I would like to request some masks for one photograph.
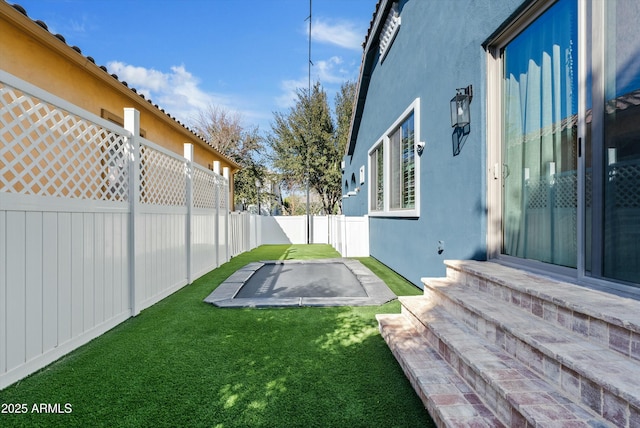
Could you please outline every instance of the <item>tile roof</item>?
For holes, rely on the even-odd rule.
[[[380,7],[384,0],[378,0],[375,7],[375,11],[373,12],[369,27],[367,31],[367,33],[364,40],[361,47],[365,48],[371,34],[374,29],[375,18],[379,11]]]

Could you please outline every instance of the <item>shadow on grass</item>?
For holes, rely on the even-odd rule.
[[[393,426],[404,427],[433,426],[426,412],[381,338],[369,313],[334,308],[321,310],[325,314],[317,316],[315,307],[302,309],[255,311],[262,312],[256,320],[257,330],[278,338],[279,346],[266,346],[270,351],[258,351],[263,342],[271,341],[259,333],[251,340],[253,351],[245,350],[246,354],[237,360],[233,372],[242,372],[240,378],[230,379],[219,386],[215,410],[216,416],[228,420],[223,426],[320,426],[324,427],[365,426]]]
[[[160,426],[261,427],[353,427],[390,426],[403,427],[433,426],[428,414],[378,332],[374,314],[399,311],[397,302],[375,307],[268,309],[219,309],[202,302],[203,298],[236,270],[248,262],[267,259],[336,257],[330,246],[307,246],[266,246],[241,255],[41,371],[0,392],[0,403],[25,403],[30,407],[38,403],[70,403],[73,412],[64,414],[23,414],[1,415],[2,426]]]

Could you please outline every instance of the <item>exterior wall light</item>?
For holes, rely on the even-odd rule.
[[[465,126],[470,124],[470,105],[473,95],[472,85],[467,86],[469,87],[456,89],[456,95],[450,100],[451,114],[451,126],[455,128],[464,128]]]

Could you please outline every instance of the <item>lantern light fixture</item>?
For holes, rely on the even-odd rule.
[[[463,128],[470,123],[470,105],[473,95],[472,85],[470,85],[465,88],[460,88],[456,89],[456,95],[450,100],[451,114],[451,126],[455,128]]]

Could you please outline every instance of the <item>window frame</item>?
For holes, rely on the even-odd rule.
[[[367,157],[369,175],[368,180],[370,184],[368,195],[368,215],[376,217],[392,217],[415,218],[420,217],[420,155],[417,150],[420,139],[420,98],[416,98],[370,148]],[[391,208],[392,190],[391,139],[392,135],[400,129],[405,122],[413,113],[414,137],[413,141],[414,161],[413,183],[414,191],[414,206],[410,208]],[[377,178],[374,173],[378,170],[377,165],[373,165],[373,154],[382,146],[383,185],[382,189],[383,195],[383,210],[372,209],[372,205],[375,201],[373,197],[377,188]],[[398,143],[402,144],[402,137]]]
[[[495,31],[483,44],[486,50],[487,70],[487,131],[486,139],[487,143],[487,160],[486,167],[491,179],[487,191],[487,225],[487,255],[489,259],[498,260],[511,260],[511,257],[502,254],[503,238],[502,234],[503,224],[503,216],[502,212],[503,200],[502,190],[504,185],[504,175],[508,173],[503,164],[503,138],[502,134],[503,124],[502,112],[503,108],[502,96],[503,60],[502,53],[505,47],[532,23],[540,17],[555,4],[557,0],[540,0],[534,2],[526,3],[502,26]],[[565,272],[572,269],[550,265]],[[515,259],[516,263],[527,264],[527,260]],[[584,57],[581,51],[578,58]]]

